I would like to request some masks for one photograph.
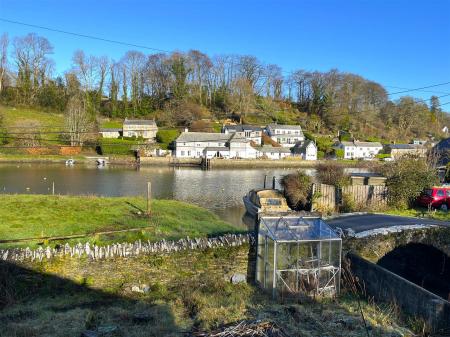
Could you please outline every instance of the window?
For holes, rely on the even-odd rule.
[[[445,195],[444,190],[438,190],[437,193],[438,198],[439,197],[443,197]]]
[[[181,151],[181,156],[184,156],[185,155],[185,151]]]
[[[251,131],[245,131],[245,137],[249,138],[250,136],[251,138]]]
[[[187,155],[190,156],[191,156],[191,151],[187,151]]]

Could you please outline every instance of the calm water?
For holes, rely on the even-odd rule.
[[[129,167],[114,167],[110,166],[99,169],[94,166],[76,165],[70,168],[60,164],[0,164],[0,193],[35,193],[42,194],[51,193],[52,182],[55,182],[55,193],[60,194],[68,194],[77,195],[90,194],[108,196],[146,195],[147,181],[151,181],[153,197],[157,198],[181,200],[202,206],[218,214],[222,219],[238,225],[242,224],[242,217],[245,213],[242,198],[251,188],[263,188],[264,175],[268,175],[268,182],[273,175],[278,179],[283,175],[296,170],[290,169],[217,169],[205,171],[195,168],[143,167],[137,170]],[[308,174],[314,175],[314,169],[301,169]]]

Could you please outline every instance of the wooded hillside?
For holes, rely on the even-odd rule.
[[[210,56],[197,50],[182,52],[147,54],[135,50],[127,51],[120,60],[113,60],[106,56],[87,55],[81,50],[75,51],[72,58],[72,67],[62,75],[55,72],[55,64],[51,57],[53,46],[45,37],[32,33],[25,36],[13,37],[3,34],[0,38],[0,102],[6,105],[32,107],[55,112],[66,112],[67,120],[83,121],[83,130],[95,129],[99,117],[155,117],[159,125],[171,127],[190,125],[193,121],[205,118],[217,119],[232,118],[249,123],[299,123],[310,132],[327,134],[342,130],[350,131],[359,139],[379,138],[389,141],[407,141],[414,137],[424,137],[430,134],[440,138],[442,126],[449,124],[449,117],[442,110],[439,98],[450,95],[432,96],[428,101],[405,96],[395,101],[382,85],[355,74],[347,73],[334,69],[326,72],[299,70],[287,73],[275,64],[265,64],[252,55],[222,55]]]

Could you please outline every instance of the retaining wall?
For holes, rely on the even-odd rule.
[[[358,277],[359,281],[361,285],[368,295],[372,296],[377,300],[391,302],[396,304],[407,314],[423,318],[427,323],[430,329],[437,333],[445,331],[450,331],[450,302],[385,269],[354,254],[348,253],[347,257],[350,262],[350,267],[354,276]]]
[[[133,243],[116,243],[105,246],[92,245],[88,243],[83,244],[79,243],[73,246],[66,244],[57,248],[47,247],[40,247],[36,249],[22,248],[0,249],[0,260],[9,261],[17,261],[36,260],[51,259],[57,257],[69,257],[80,258],[84,256],[96,260],[118,257],[128,257],[158,253],[168,253],[189,250],[240,246],[247,243],[253,244],[254,238],[252,234],[229,234],[212,238],[196,238],[190,239],[189,237],[175,241],[168,241],[164,240],[156,242],[148,242],[137,241]]]

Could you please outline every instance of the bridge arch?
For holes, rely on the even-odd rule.
[[[450,257],[440,249],[428,244],[411,242],[405,245],[402,245],[389,252],[378,260],[377,264],[382,267],[418,285],[447,300],[450,300]]]

